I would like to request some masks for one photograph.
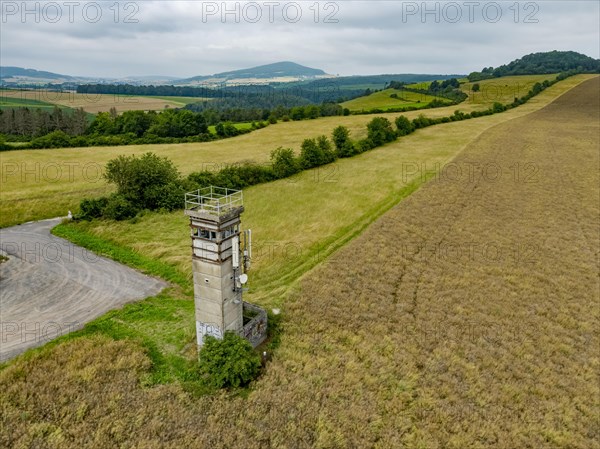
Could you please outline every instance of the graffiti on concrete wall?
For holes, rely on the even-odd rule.
[[[223,339],[223,333],[220,327],[215,324],[207,323],[199,322],[201,321],[196,321],[197,339],[198,345],[202,345],[204,337],[208,335],[219,339]]]

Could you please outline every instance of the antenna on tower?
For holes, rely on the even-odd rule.
[[[244,271],[246,271],[250,268],[252,255],[252,231],[249,229],[244,231],[244,244],[245,242],[243,254]]]
[[[237,235],[233,237],[232,242],[232,264],[234,269],[238,269],[239,267],[239,238]]]

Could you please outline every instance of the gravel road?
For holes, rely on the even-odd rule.
[[[61,335],[80,328],[87,322],[126,303],[156,295],[167,285],[164,281],[142,274],[128,267],[90,252],[63,239],[51,235],[50,230],[62,220],[58,218],[0,229],[0,251],[10,259],[0,264],[0,361],[4,361],[17,355],[32,347],[39,346]]]

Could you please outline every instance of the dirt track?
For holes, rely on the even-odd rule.
[[[86,322],[128,302],[157,294],[167,284],[162,281],[149,277],[116,262],[103,258],[50,234],[50,229],[59,223],[60,218],[31,223],[0,230],[0,247],[10,259],[0,265],[0,361],[13,357],[31,347],[39,346],[58,336],[83,326]]]

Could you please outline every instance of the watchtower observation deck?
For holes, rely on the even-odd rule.
[[[185,214],[193,218],[221,223],[239,215],[244,211],[243,202],[243,191],[213,186],[210,186],[185,194]]]

